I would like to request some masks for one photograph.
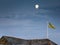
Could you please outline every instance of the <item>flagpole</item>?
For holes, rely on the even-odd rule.
[[[47,22],[47,39],[48,37],[48,20]]]

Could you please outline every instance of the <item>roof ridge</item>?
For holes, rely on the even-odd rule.
[[[25,40],[25,39],[13,37],[11,36],[3,36],[0,38],[4,37],[5,38],[9,38],[20,39]]]

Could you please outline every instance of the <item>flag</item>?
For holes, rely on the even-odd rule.
[[[48,27],[54,29],[55,29],[55,26],[50,22],[49,21]]]

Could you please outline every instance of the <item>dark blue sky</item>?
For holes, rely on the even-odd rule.
[[[60,0],[0,0],[0,37],[4,35],[17,37],[27,39],[34,39],[32,38],[37,39],[35,38],[39,39],[42,38],[46,38],[47,23],[47,21],[53,23],[55,25],[56,29],[54,30],[49,28],[48,31],[49,29],[49,39],[50,39],[57,43],[58,44],[59,44],[60,38],[60,29],[59,31],[60,27]],[[34,5],[35,7],[35,4],[39,4],[40,8],[39,6],[39,9],[35,9]]]

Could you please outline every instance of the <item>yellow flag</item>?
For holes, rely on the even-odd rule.
[[[55,29],[55,26],[51,23],[49,21],[48,27],[54,29]]]

